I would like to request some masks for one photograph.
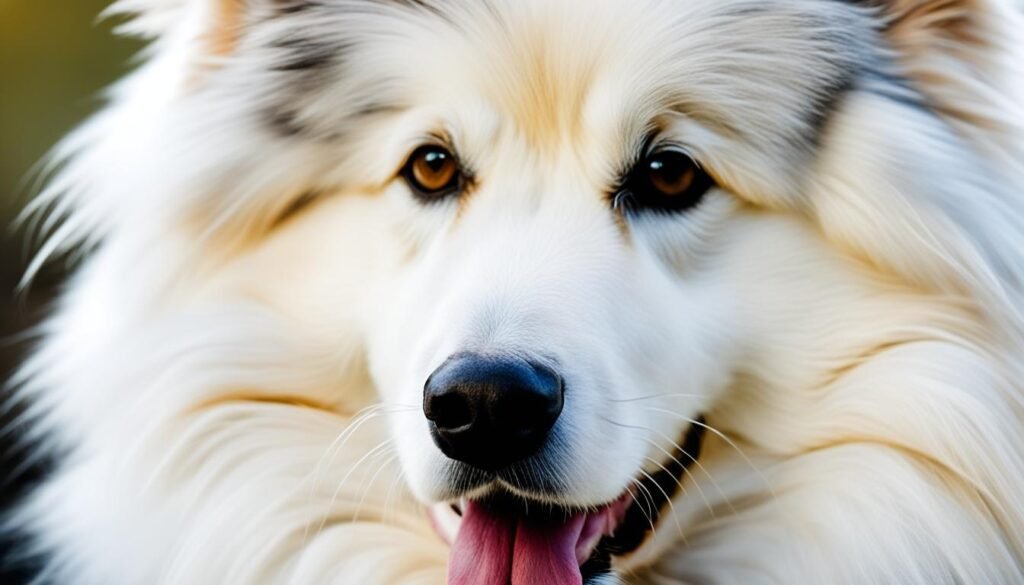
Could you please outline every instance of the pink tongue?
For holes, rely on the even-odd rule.
[[[502,518],[488,513],[486,509],[475,503],[468,503],[463,512],[462,522],[451,551],[448,579],[448,585],[508,585],[511,580],[515,527],[515,520],[511,518]]]
[[[469,503],[464,510],[461,526],[452,549],[449,567],[448,585],[582,585],[582,580],[575,549],[586,519],[585,515],[578,515],[562,523],[556,520],[518,519],[500,516],[475,503]]]
[[[585,515],[578,515],[562,523],[552,520],[547,520],[535,523],[524,519],[520,521],[517,528],[512,567],[512,585],[582,585],[582,577],[576,555],[576,546],[586,519]]]

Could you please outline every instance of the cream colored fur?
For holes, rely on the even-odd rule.
[[[61,453],[59,467],[14,520],[33,536],[25,550],[48,556],[44,581],[59,583],[327,583],[375,585],[442,584],[448,552],[423,513],[444,489],[440,455],[428,437],[418,401],[426,375],[446,356],[467,346],[512,348],[555,356],[570,369],[571,456],[559,470],[572,488],[561,504],[595,505],[614,498],[642,468],[649,468],[700,413],[714,430],[653,537],[633,555],[615,560],[616,581],[641,584],[1008,584],[1024,582],[1024,145],[1022,18],[1008,1],[510,0],[427,2],[323,0],[310,12],[282,10],[298,2],[263,0],[124,0],[114,10],[138,15],[125,30],[154,39],[144,64],[112,91],[110,105],[59,148],[64,164],[35,208],[47,238],[39,259],[63,252],[86,256],[46,329],[45,342],[18,379],[38,435]],[[688,148],[720,184],[689,216],[616,220],[604,193],[620,164],[651,129]],[[446,132],[479,172],[479,187],[464,202],[424,207],[393,175],[418,139]],[[289,78],[291,49],[329,55],[315,76]]]

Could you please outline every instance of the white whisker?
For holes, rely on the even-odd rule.
[[[640,505],[639,501],[633,495],[634,502],[640,507],[641,511],[647,519],[653,534],[656,532],[655,524],[651,514],[654,508],[653,498],[649,491],[641,482],[635,478],[631,478],[631,482],[644,492],[645,501],[647,502],[647,506]]]
[[[665,500],[669,507],[674,521],[681,537],[685,537],[684,532],[673,504],[672,499],[656,480],[645,471],[641,469],[640,472],[645,477],[654,484],[654,485],[662,494],[665,498]],[[681,489],[682,486],[677,479],[676,482]],[[659,464],[657,465],[667,472],[664,467]],[[653,461],[649,458],[646,459]]]
[[[683,415],[666,409],[654,407],[643,407],[647,410],[650,410],[674,416],[690,423],[701,427],[711,432],[723,440],[739,454],[749,466],[759,477],[772,496],[776,497],[774,490],[763,473],[739,447],[734,441],[718,430],[706,424]]]
[[[330,514],[330,510],[333,506],[342,488],[354,472],[367,460],[376,453],[384,449],[391,447],[391,440],[387,439],[368,451],[350,467],[346,474],[337,485],[327,506],[316,531],[314,538],[319,535],[322,531]],[[308,523],[303,536],[303,543],[307,542],[308,530]]]
[[[365,423],[384,415],[404,412],[404,405],[391,405],[379,403],[364,408],[357,412],[346,426],[325,450],[311,474],[309,495],[311,499],[323,470],[332,463],[337,454]]]
[[[366,497],[370,489],[371,489],[380,473],[395,461],[398,457],[397,453],[392,452],[379,466],[363,487],[361,491],[361,495],[355,511],[352,518],[351,522],[358,522],[362,508],[365,502]],[[385,452],[381,451],[378,456]]]
[[[659,431],[651,430],[657,435],[671,444],[688,458],[699,468],[712,484],[734,514],[736,510],[730,499],[712,475],[700,461],[698,457],[690,453],[669,437]],[[703,497],[703,491],[700,487],[699,483],[689,470],[687,466],[683,465],[674,456],[668,455],[678,464],[684,467],[685,473],[690,476]],[[664,452],[665,450],[654,442],[651,442]]]
[[[667,398],[678,397],[683,398],[706,399],[707,397],[699,394],[679,393],[667,393],[663,394],[659,394],[625,399],[609,399],[608,402],[613,403],[628,403],[659,399],[660,398]]]

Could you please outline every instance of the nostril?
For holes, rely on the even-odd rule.
[[[439,430],[453,431],[469,426],[473,421],[473,412],[464,396],[456,392],[451,392],[427,397],[424,410],[426,418],[435,423]]]

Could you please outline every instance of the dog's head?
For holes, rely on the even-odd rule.
[[[800,207],[809,167],[832,110],[852,84],[871,35],[870,20],[856,10],[836,11],[821,3],[599,3],[582,12],[579,3],[544,3],[517,6],[480,3],[397,9],[376,7],[363,19],[325,7],[279,32],[291,84],[344,66],[310,61],[310,45],[349,42],[344,60],[370,89],[358,122],[333,120],[337,100],[326,95],[293,97],[270,112],[289,134],[326,137],[341,128],[362,134],[358,156],[371,186],[397,250],[376,286],[376,307],[366,321],[368,357],[375,382],[386,404],[414,408],[391,416],[394,443],[412,491],[425,503],[443,503],[433,513],[441,531],[453,542],[452,582],[506,582],[494,571],[518,571],[520,581],[533,570],[572,573],[598,571],[609,553],[630,553],[643,539],[699,454],[704,414],[722,395],[751,351],[768,342],[745,315],[773,272],[798,260],[779,243],[773,260],[766,235],[777,221],[759,221],[759,207]],[[372,26],[387,34],[352,40],[345,32]]]
[[[94,226],[112,234],[153,232],[154,222],[201,235],[189,243],[230,266],[221,270],[328,346],[364,346],[374,384],[391,412],[391,433],[410,488],[422,502],[455,507],[433,515],[454,545],[453,580],[476,583],[525,579],[542,565],[568,579],[638,547],[701,454],[702,438],[727,427],[755,451],[782,454],[814,447],[833,412],[807,420],[829,378],[898,329],[901,302],[877,300],[894,291],[933,291],[987,298],[995,265],[1010,281],[1017,276],[997,233],[974,228],[1012,220],[997,209],[964,204],[964,197],[998,193],[999,169],[982,176],[976,151],[966,146],[977,112],[954,111],[918,85],[938,69],[983,55],[976,13],[953,3],[725,0],[549,1],[197,0],[151,11],[136,27],[162,31],[157,61],[129,84],[122,126],[167,140],[159,186],[142,167],[121,180],[142,190],[195,195],[128,200],[86,203],[81,217],[124,218],[123,224]],[[856,330],[860,320],[880,320],[883,333]]]

